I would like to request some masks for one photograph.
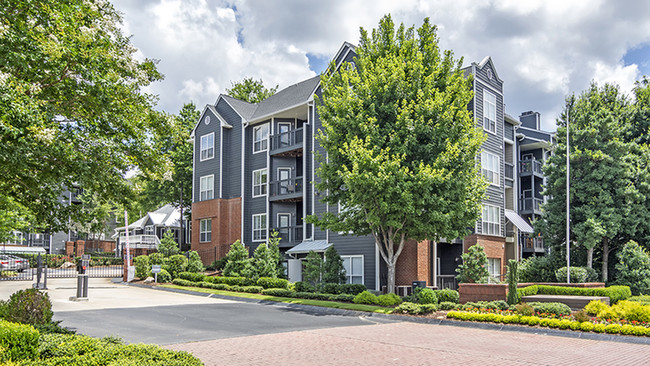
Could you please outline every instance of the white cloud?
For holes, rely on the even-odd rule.
[[[594,79],[598,84],[611,83],[615,83],[619,85],[622,93],[630,95],[630,94],[635,86],[635,82],[639,76],[639,71],[637,65],[632,65],[626,66],[620,65],[607,65],[599,62],[594,65]]]

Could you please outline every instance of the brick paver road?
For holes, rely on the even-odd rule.
[[[650,346],[625,343],[579,339],[514,332],[400,322],[394,323],[322,329],[271,334],[172,345],[166,348],[189,351],[201,359],[207,365],[401,365],[610,365],[650,365]]]

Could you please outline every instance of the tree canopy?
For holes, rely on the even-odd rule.
[[[272,88],[266,88],[261,80],[255,80],[251,77],[249,77],[237,82],[231,82],[231,88],[226,90],[227,94],[235,98],[252,103],[257,103],[273,95],[277,91],[278,87],[277,85]]]
[[[132,191],[122,175],[135,167],[148,171],[157,169],[159,157],[149,142],[157,127],[157,114],[151,110],[156,98],[144,92],[142,88],[162,78],[152,59],[139,60],[134,57],[136,50],[118,28],[122,18],[109,2],[73,0],[68,1],[6,0],[0,10],[0,146],[0,198],[0,214],[7,215],[17,207],[28,211],[43,228],[60,229],[66,226],[70,218],[77,218],[79,206],[63,204],[59,198],[63,190],[77,185],[96,193],[102,200],[127,201]]]
[[[355,64],[343,64],[337,71],[332,63],[329,72],[321,77],[322,95],[317,107],[324,126],[317,138],[328,156],[319,156],[316,186],[319,192],[328,192],[321,200],[332,205],[340,204],[345,209],[338,213],[326,213],[319,217],[313,216],[307,219],[322,227],[336,231],[352,232],[356,235],[372,235],[388,268],[388,290],[394,291],[396,262],[408,238],[418,240],[463,237],[478,217],[486,184],[478,172],[475,158],[485,137],[478,129],[467,107],[472,98],[471,80],[465,79],[461,70],[462,60],[455,60],[451,51],[440,51],[435,27],[427,18],[419,29],[396,27],[388,14],[370,34],[362,28]]]

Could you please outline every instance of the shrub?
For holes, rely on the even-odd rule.
[[[418,303],[421,304],[436,304],[438,303],[438,299],[436,295],[432,289],[426,288],[422,288],[424,289],[421,289],[418,295]]]
[[[322,279],[324,283],[328,283],[337,284],[345,283],[346,279],[346,273],[344,268],[342,259],[334,247],[335,246],[331,246],[324,252],[325,259],[322,268],[323,272]]]
[[[209,269],[216,270],[223,270],[227,262],[227,257],[222,257],[224,258],[221,258],[212,262],[207,268]]]
[[[587,332],[589,332],[593,331],[594,327],[594,324],[590,322],[586,321],[581,323],[580,324],[580,330]]]
[[[421,305],[409,302],[404,302],[397,306],[393,312],[394,313],[409,314],[416,315],[414,314],[419,314],[422,310]]]
[[[538,294],[557,295],[567,295],[590,296],[606,296],[610,298],[610,302],[614,304],[620,300],[624,300],[632,296],[629,287],[625,286],[612,286],[605,288],[583,288],[558,286],[538,285],[534,285],[518,289],[519,296],[525,296]]]
[[[169,257],[175,255],[179,253],[179,246],[174,239],[174,235],[171,230],[167,230],[163,235],[163,238],[161,239],[157,249],[159,253],[163,254],[165,257]]]
[[[256,281],[257,285],[263,287],[264,289],[275,288],[287,289],[288,287],[288,281],[284,279],[278,278],[265,277],[261,277]]]
[[[206,276],[201,273],[186,272],[182,272],[178,274],[177,278],[179,278],[190,281],[195,282],[203,282]]]
[[[453,302],[445,301],[443,301],[439,303],[439,309],[442,310],[454,310],[456,309],[458,304],[457,304]]]
[[[555,282],[555,271],[556,267],[551,257],[541,256],[539,257],[531,257],[520,262],[518,266],[518,276],[520,282]]]
[[[340,284],[334,283],[324,283],[321,288],[323,293],[334,294],[340,294],[343,292],[343,288]]]
[[[264,289],[260,292],[264,295],[282,297],[294,297],[295,293],[296,292],[287,289],[275,288],[267,288],[269,289]]]
[[[37,289],[32,288],[18,291],[11,295],[9,299],[4,306],[4,317],[6,321],[33,325],[51,323],[52,315],[52,305],[48,295],[41,292]]]
[[[629,301],[633,301],[641,303],[643,305],[650,305],[650,295],[640,295],[638,296],[633,296],[627,299]]]
[[[32,326],[25,324],[20,324],[3,320],[0,320],[0,361],[18,361],[32,359],[36,357],[38,353],[38,346],[39,332]]]
[[[166,262],[167,262],[168,270],[172,278],[177,278],[179,273],[187,271],[188,260],[185,256],[180,254],[176,254],[169,257]]]
[[[573,314],[574,317],[576,321],[580,323],[582,322],[586,322],[591,320],[590,316],[583,310],[582,310]]]
[[[552,314],[559,316],[566,316],[570,315],[571,311],[570,307],[565,304],[556,302],[540,303],[542,302],[533,302],[529,304],[532,306],[536,313],[543,314],[541,313]]]
[[[584,311],[587,313],[595,316],[596,315],[603,310],[608,308],[608,305],[607,305],[601,301],[597,300],[592,300],[594,301],[590,301],[584,308]]]
[[[230,285],[222,283],[212,283],[210,287],[210,288],[218,290],[229,291],[233,290],[232,289]]]
[[[391,293],[387,294],[381,295],[377,297],[376,303],[381,306],[385,306],[390,307],[398,305],[402,302],[402,299],[397,295],[393,293]]]
[[[650,254],[642,247],[633,241],[629,241],[617,254],[619,262],[614,266],[617,272],[615,284],[629,286],[632,294],[637,295],[650,293]]]
[[[496,300],[488,302],[487,307],[487,308],[491,309],[502,310],[507,310],[509,307],[508,303],[502,300]]]
[[[434,312],[438,310],[438,305],[436,304],[420,304],[420,313],[422,314],[426,314]]]
[[[318,287],[322,280],[323,268],[323,260],[320,254],[313,251],[310,251],[306,257],[303,273],[303,279],[314,287]]]
[[[188,261],[187,270],[189,272],[195,272],[195,273],[204,271],[204,267],[201,259],[199,255],[196,251],[189,251],[189,257]]]
[[[483,283],[487,281],[489,274],[487,267],[488,261],[484,249],[479,245],[477,244],[470,247],[467,253],[462,253],[462,262],[456,270],[459,282],[466,283],[464,282],[473,283]]]
[[[303,281],[299,281],[294,284],[294,288],[296,292],[315,292],[316,288],[307,282]]]
[[[519,303],[519,298],[517,293],[518,277],[518,261],[511,259],[508,261],[507,268],[508,291],[507,300],[508,304],[515,304]]]
[[[316,292],[295,292],[295,297],[300,298],[306,299],[321,300],[327,300],[331,299],[329,294],[324,294]]]
[[[441,290],[434,290],[434,292],[438,298],[439,302],[449,302],[456,303],[456,305],[459,301],[459,295],[458,291],[453,290],[449,289],[443,289]]]
[[[197,286],[198,284],[198,283],[191,281],[179,278],[177,278],[172,280],[172,284],[180,286]]]
[[[156,252],[148,255],[150,265],[161,265],[165,264],[165,258],[163,254],[158,252]]]
[[[619,318],[619,314],[609,307],[602,309],[597,315],[599,318],[608,320],[617,321]]]
[[[160,284],[161,283],[171,282],[172,278],[170,274],[166,269],[162,268],[160,272],[157,275],[157,280]]]
[[[142,279],[149,277],[151,274],[151,267],[149,257],[145,255],[141,255],[134,258],[133,260],[135,268],[135,277]]]
[[[242,286],[241,288],[241,292],[252,293],[260,293],[264,288],[261,286]]]
[[[344,302],[353,302],[355,295],[347,294],[334,294],[329,296],[329,300],[333,301]]]
[[[573,265],[570,269],[570,279],[571,283],[585,283],[588,276],[587,270],[582,267],[573,267]],[[560,268],[556,270],[555,274],[557,282],[565,282],[567,277],[567,266]]]
[[[627,301],[623,300],[612,306],[612,310],[616,312],[620,317],[629,321],[634,321],[650,323],[650,306],[645,306],[637,302]]]
[[[223,275],[227,277],[244,277],[249,275],[251,271],[251,262],[249,258],[249,253],[241,242],[238,240],[232,244],[226,256],[227,262],[223,270]]]
[[[356,295],[363,292],[367,290],[366,286],[363,284],[342,284],[341,287],[341,293],[347,294]]]
[[[53,321],[48,323],[35,325],[34,326],[35,329],[38,330],[41,335],[46,334],[76,334],[76,331],[68,329],[60,325],[61,321]]]
[[[592,330],[597,333],[604,333],[606,325],[604,324],[594,324]]]
[[[377,304],[377,296],[372,293],[368,291],[364,291],[354,297],[353,302],[357,304]]]
[[[227,284],[231,286],[252,286],[257,284],[257,281],[253,279],[245,277],[227,277],[220,276],[216,277],[212,277],[214,283],[220,283]]]
[[[530,316],[534,314],[534,310],[532,306],[526,303],[523,303],[516,306],[516,313],[519,314],[523,316]]]
[[[585,280],[585,282],[597,282],[599,278],[599,275],[595,268],[587,267],[582,267],[587,273],[587,277]]]

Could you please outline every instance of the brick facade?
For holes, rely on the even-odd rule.
[[[191,249],[197,251],[202,258],[204,264],[208,264],[215,260],[220,258],[227,253],[227,248],[234,242],[241,239],[241,197],[229,199],[216,199],[193,203],[192,208],[192,222]],[[200,219],[212,218],[211,233],[211,242],[200,242]],[[208,254],[211,254],[208,259]]]
[[[465,238],[463,242],[463,252],[466,253],[471,246],[478,244],[483,247],[488,258],[498,258],[501,262],[501,274],[502,280],[505,279],[506,267],[506,245],[505,238],[503,237],[480,235],[472,235]]]
[[[431,256],[430,249],[430,243],[427,239],[418,243],[414,240],[410,240],[405,243],[404,248],[398,259],[396,266],[396,285],[411,285],[413,281],[426,281],[428,286],[436,286],[430,282],[431,278],[431,271],[432,267],[430,261]]]

